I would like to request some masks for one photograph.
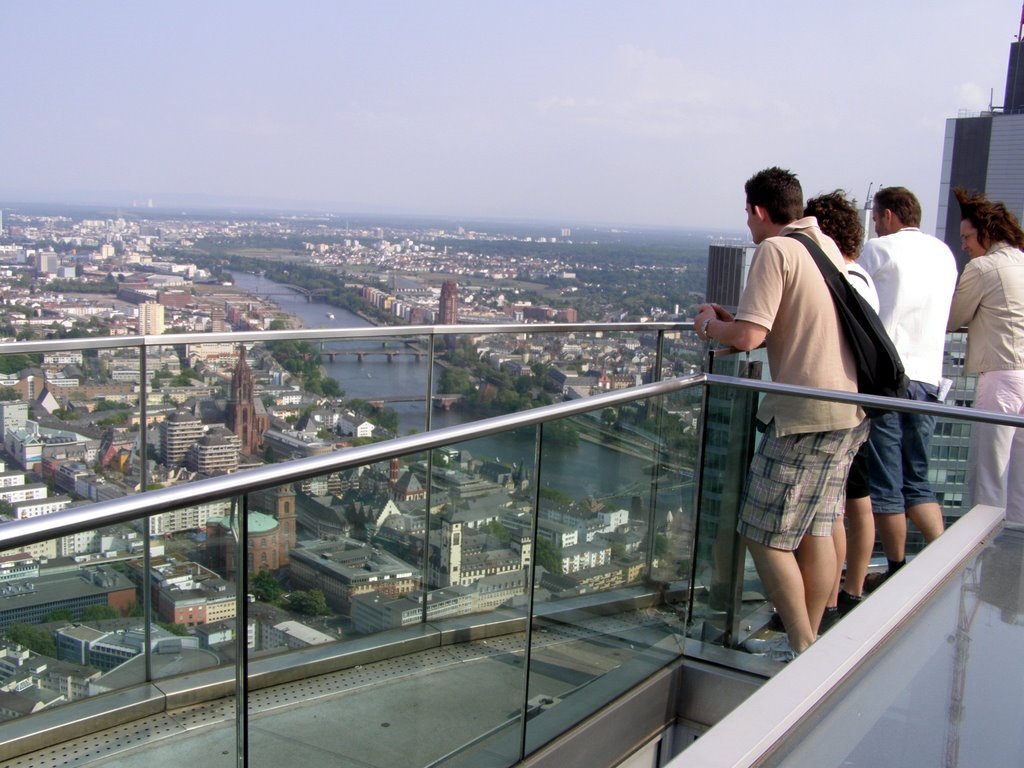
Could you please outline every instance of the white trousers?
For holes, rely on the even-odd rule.
[[[972,503],[1005,507],[1008,521],[1024,522],[1024,430],[1011,427],[974,423],[971,428],[969,472]],[[1024,416],[1024,370],[998,370],[979,374],[974,406],[979,409]]]

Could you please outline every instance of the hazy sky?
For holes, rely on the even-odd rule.
[[[7,0],[0,14],[0,200],[15,201],[197,203],[310,206],[350,213],[397,213],[545,219],[554,222],[743,227],[743,182],[754,170],[776,164],[796,170],[809,194],[841,186],[863,201],[869,183],[907,185],[921,197],[928,230],[934,226],[945,118],[1001,100],[1009,45],[1017,32],[1021,0],[845,2],[623,1],[284,2],[140,2]]]

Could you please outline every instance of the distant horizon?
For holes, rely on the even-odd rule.
[[[0,199],[0,211],[39,216],[61,212],[117,213],[122,216],[144,219],[149,215],[155,219],[171,219],[194,214],[205,218],[228,214],[267,219],[328,219],[340,227],[349,224],[342,219],[351,219],[353,224],[414,223],[425,225],[446,224],[456,226],[475,224],[491,224],[509,227],[571,229],[573,238],[578,231],[701,234],[710,236],[716,234],[744,237],[750,234],[744,226],[729,227],[641,224],[622,222],[587,222],[537,218],[509,218],[454,214],[406,213],[390,211],[347,211],[326,207],[290,205],[282,201],[279,207],[269,203],[189,203],[158,205],[155,200],[153,206],[102,201],[84,202]],[[550,232],[545,236],[562,238],[558,232]]]

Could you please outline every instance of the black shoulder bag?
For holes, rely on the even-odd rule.
[[[909,381],[900,357],[876,312],[854,288],[817,244],[809,237],[801,233],[790,233],[786,235],[800,242],[806,247],[819,269],[833,299],[839,320],[855,361],[858,389],[858,393],[892,397],[905,397]]]

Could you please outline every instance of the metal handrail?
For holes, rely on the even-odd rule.
[[[236,331],[217,333],[199,333],[82,338],[4,343],[1,354],[27,354],[44,352],[110,348],[114,349],[212,343],[298,340],[313,341],[329,341],[371,338],[411,338],[435,335],[475,335],[505,333],[564,333],[583,332],[692,331],[692,321],[677,322],[561,323],[512,324],[434,325],[393,326],[335,329],[294,329],[275,331]]]
[[[707,384],[727,386],[744,390],[795,396],[817,400],[825,400],[881,410],[923,414],[959,420],[1022,428],[1024,424],[1024,417],[962,406],[951,406],[935,403],[833,390],[798,386],[776,382],[762,381],[715,374],[705,374]]]

